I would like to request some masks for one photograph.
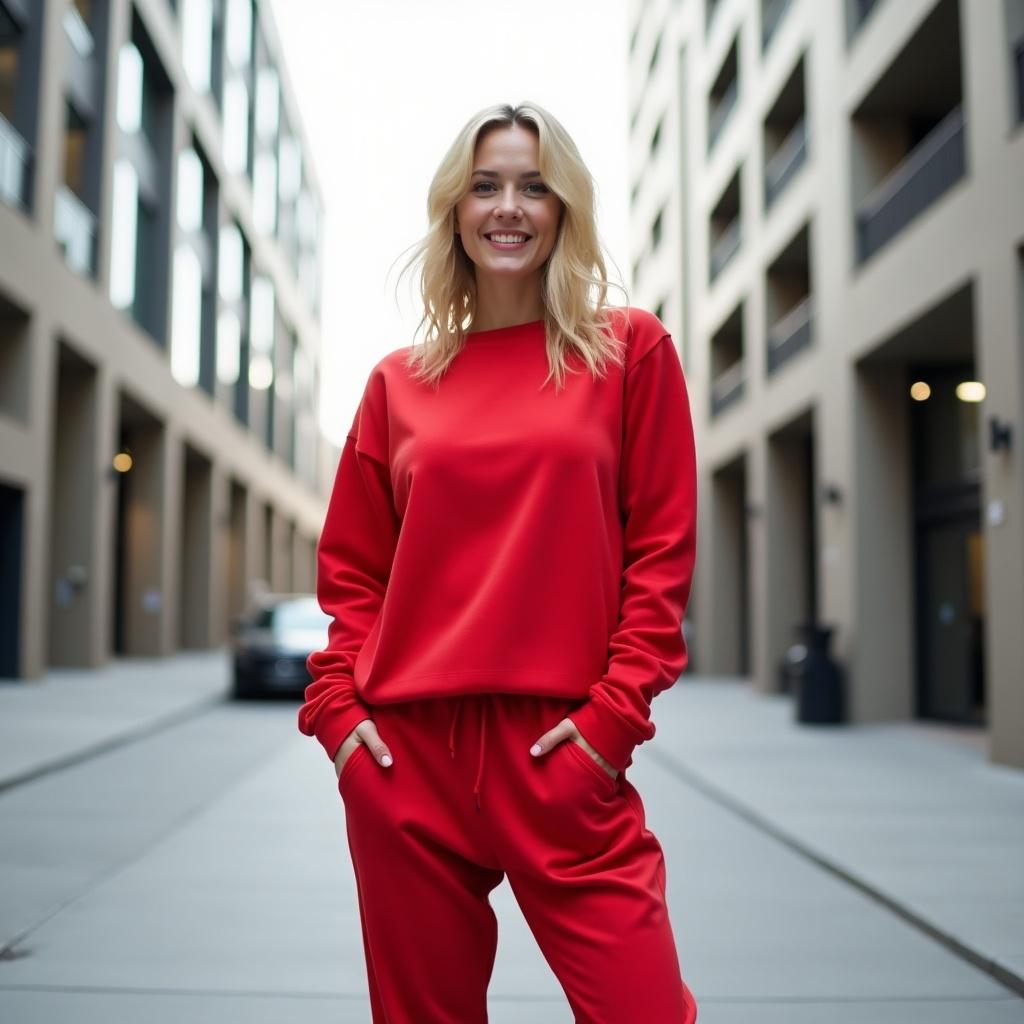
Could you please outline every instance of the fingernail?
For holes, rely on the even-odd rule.
[[[534,744],[530,750],[531,755],[536,756],[540,754],[542,749],[539,744]]]
[[[386,767],[389,767],[393,762],[391,756],[386,754],[381,757],[381,764]]]

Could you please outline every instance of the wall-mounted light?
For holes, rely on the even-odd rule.
[[[1002,420],[996,416],[991,416],[989,420],[990,434],[989,443],[991,452],[1002,449],[1010,450],[1012,445],[1012,427],[1010,423]]]
[[[986,391],[984,383],[979,381],[969,381],[961,381],[955,388],[956,397],[963,402],[979,403],[985,399]]]
[[[821,491],[821,498],[824,503],[839,505],[842,501],[842,492],[838,486],[830,483],[822,484]]]
[[[124,447],[113,456],[109,470],[109,474],[112,479],[117,479],[130,471],[133,465],[133,458],[129,448]]]

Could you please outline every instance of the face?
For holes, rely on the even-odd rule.
[[[475,265],[478,278],[482,274],[494,277],[520,277],[539,272],[554,247],[561,217],[562,203],[544,182],[538,171],[538,140],[532,131],[519,127],[493,129],[478,142],[469,190],[455,206],[456,233],[460,234],[464,250]],[[507,243],[496,240],[505,233],[525,237]]]

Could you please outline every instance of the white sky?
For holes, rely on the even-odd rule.
[[[628,283],[627,65],[629,0],[319,0],[270,0],[325,203],[322,430],[339,446],[350,424],[369,370],[383,354],[411,343],[419,318],[416,272],[407,272],[395,298],[398,272],[426,228],[426,191],[441,157],[466,119],[488,104],[536,101],[560,120],[575,141],[597,184],[600,237],[612,259],[607,268],[613,282]],[[610,302],[620,305],[623,294],[613,289]]]

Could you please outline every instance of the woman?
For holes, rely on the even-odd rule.
[[[506,877],[579,1022],[594,1024],[692,1024],[697,1004],[682,979],[665,900],[663,849],[646,824],[640,794],[624,777],[636,745],[654,736],[650,701],[676,680],[688,660],[681,627],[695,558],[695,453],[686,387],[672,338],[655,316],[640,309],[607,307],[604,263],[597,242],[592,180],[565,128],[537,104],[487,107],[464,126],[435,174],[428,197],[430,228],[421,246],[425,344],[393,351],[373,367],[344,446],[318,550],[318,598],[332,620],[326,650],[314,653],[298,729],[319,739],[337,772],[356,880],[373,1020],[395,1024],[476,1024],[487,1020],[486,992],[496,952],[497,929],[488,894]]]

